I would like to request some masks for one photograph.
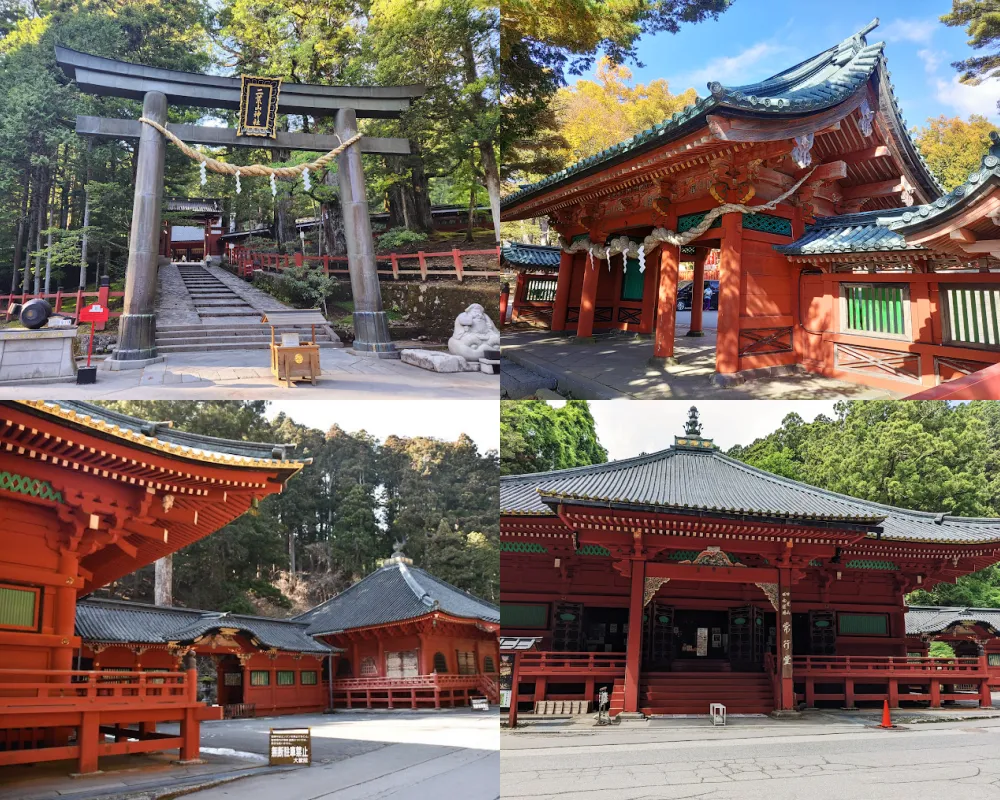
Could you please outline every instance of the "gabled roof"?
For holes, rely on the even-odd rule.
[[[799,239],[789,244],[772,246],[774,250],[789,256],[802,256],[847,253],[923,250],[924,246],[908,244],[903,236],[886,227],[888,221],[897,220],[909,209],[897,209],[892,211],[880,210],[822,218],[806,228],[805,234]]]
[[[971,173],[965,182],[934,202],[910,208],[900,215],[889,216],[882,214],[878,222],[901,235],[911,235],[939,224],[970,207],[989,192],[1000,186],[1000,134],[992,130],[989,134],[992,144],[981,160],[980,169]]]
[[[308,634],[316,636],[419,618],[437,611],[456,617],[499,624],[499,608],[434,577],[425,571],[406,563],[406,559],[393,558],[380,568],[335,597],[295,618],[296,621],[308,623]]]
[[[293,473],[310,462],[309,458],[295,462],[291,457],[295,444],[261,443],[227,439],[185,432],[174,429],[170,421],[154,422],[123,414],[89,403],[66,400],[47,401],[6,401],[10,405],[27,409],[29,413],[56,418],[73,427],[101,436],[126,440],[135,445],[194,460],[211,462],[236,467],[267,467],[292,468]]]
[[[559,268],[561,253],[561,249],[557,246],[550,246],[510,243],[502,247],[502,258],[511,264],[517,266],[530,266],[554,269]]]
[[[966,621],[984,624],[1000,632],[1000,609],[994,608],[989,609],[965,607],[910,606],[907,610],[905,617],[907,635],[931,634],[939,633],[956,623]]]
[[[729,110],[736,116],[793,120],[840,104],[862,89],[880,67],[885,75],[884,41],[869,45],[864,37],[879,25],[876,19],[853,35],[812,57],[763,81],[742,86],[726,87],[716,81],[708,82],[709,94],[661,123],[611,147],[567,167],[501,199],[501,208],[507,208],[537,194],[673,141],[706,126],[708,114]],[[881,106],[890,118],[892,134],[922,187],[934,197],[940,192],[940,187],[913,144],[891,85],[887,79],[881,82],[884,89]]]
[[[254,616],[150,605],[126,601],[88,598],[77,603],[76,633],[86,641],[107,642],[167,643],[171,642],[188,643],[200,636],[224,628],[235,628],[258,640],[263,649],[274,648],[289,652],[316,653],[341,652],[336,648],[332,648],[307,636],[305,624],[292,620],[284,620]]]
[[[558,471],[501,478],[501,515],[553,515],[551,507],[563,501],[623,508],[640,507],[662,512],[691,511],[808,522],[813,521],[838,522],[853,526],[880,527],[880,538],[941,543],[975,543],[1000,541],[1000,518],[974,519],[907,510],[842,495],[757,469],[711,448],[676,445],[670,449],[603,464]]]

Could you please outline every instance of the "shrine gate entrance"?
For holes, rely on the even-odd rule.
[[[378,282],[361,153],[409,154],[407,139],[358,137],[357,117],[398,118],[424,90],[422,86],[396,87],[341,86],[290,84],[273,92],[273,106],[264,109],[271,124],[266,136],[247,129],[167,124],[168,104],[240,111],[243,86],[240,78],[201,75],[133,64],[83,53],[56,46],[56,61],[84,92],[143,100],[143,118],[164,128],[186,143],[327,152],[356,139],[337,156],[339,185],[354,309],[355,350],[360,354],[383,358],[399,357],[389,335]],[[118,345],[109,362],[113,369],[140,368],[157,360],[155,305],[164,174],[166,138],[155,126],[138,121],[79,116],[76,129],[81,135],[138,139],[136,176],[123,314],[120,320]],[[335,135],[275,132],[273,123],[279,113],[335,118]]]

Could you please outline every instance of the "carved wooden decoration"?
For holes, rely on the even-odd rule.
[[[873,122],[875,117],[875,113],[871,108],[867,98],[864,98],[859,107],[859,118],[858,125],[861,132],[865,137],[870,137],[873,131]]]
[[[776,612],[779,610],[778,597],[778,584],[774,583],[756,583],[755,585],[762,590],[767,597],[770,603]]]
[[[792,151],[791,155],[797,166],[804,169],[812,163],[811,150],[814,143],[814,134],[810,133],[795,137],[795,146]]]
[[[647,577],[644,581],[644,588],[643,607],[647,606],[651,601],[661,587],[671,579],[667,578],[656,578]]]

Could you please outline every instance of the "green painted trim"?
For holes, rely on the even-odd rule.
[[[500,545],[500,552],[533,553],[543,554],[548,553],[548,549],[541,545],[529,542],[514,542],[501,540]]]
[[[889,561],[858,559],[852,559],[845,564],[845,568],[890,571],[895,571],[899,569],[897,565],[893,562]]]
[[[608,549],[598,545],[586,545],[576,550],[576,555],[595,556],[610,557],[612,553]]]
[[[9,472],[0,472],[0,490],[3,490],[62,503],[63,499],[62,494],[54,490],[49,482]]]
[[[753,230],[783,236],[792,237],[792,225],[790,220],[780,216],[763,213],[744,213],[742,216],[744,229]]]
[[[684,215],[678,217],[676,231],[678,233],[683,233],[695,227],[702,222],[708,212],[697,213]],[[721,227],[721,216],[717,216],[713,221],[709,228]]]

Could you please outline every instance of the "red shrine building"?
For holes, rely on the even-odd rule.
[[[938,641],[948,644],[957,656],[966,657],[986,656],[991,688],[1000,690],[1000,608],[942,607],[909,606],[906,619],[907,651],[913,655],[927,656],[931,642]]]
[[[159,255],[169,257],[172,261],[201,261],[211,257],[223,257],[225,248],[223,236],[223,218],[224,214],[221,200],[204,198],[199,199],[167,198],[164,202],[164,211],[183,215],[185,220],[194,224],[176,225],[168,218],[163,221],[163,229],[161,233]]]
[[[221,718],[222,709],[199,702],[194,654],[181,648],[183,637],[167,644],[163,654],[131,653],[124,662],[108,657],[101,666],[101,648],[84,642],[78,627],[87,625],[87,608],[78,616],[78,600],[105,585],[221,529],[265,497],[276,492],[306,464],[290,458],[291,447],[240,442],[174,431],[169,423],[149,422],[79,402],[0,402],[0,523],[5,545],[0,555],[0,766],[73,758],[80,773],[96,771],[99,756],[178,749],[182,760],[198,758],[200,721]],[[179,722],[179,734],[159,732],[159,723]]]
[[[854,707],[864,703],[924,704],[933,708],[960,699],[990,707],[990,662],[982,649],[945,659],[926,658],[926,647],[915,647],[904,595],[914,589],[950,581],[1000,560],[1000,519],[974,519],[895,508],[830,492],[756,469],[722,454],[709,439],[687,434],[666,450],[600,465],[501,478],[501,626],[505,652],[518,650],[510,684],[513,710],[545,709],[549,700],[594,703],[601,688],[609,689],[611,715],[708,713],[710,703],[724,703],[730,713],[764,713],[810,707]]]
[[[997,137],[965,184],[945,194],[915,148],[890,83],[883,44],[866,41],[877,20],[846,40],[760,83],[732,88],[712,81],[707,96],[658,125],[502,199],[503,221],[546,217],[560,236],[559,249],[514,245],[505,248],[504,261],[520,274],[513,296],[515,318],[579,337],[615,330],[651,335],[655,358],[672,359],[677,335],[704,335],[701,304],[694,302],[689,330],[677,330],[676,313],[682,263],[692,270],[694,298],[704,295],[706,260],[718,250],[718,317],[714,359],[717,378],[722,384],[777,368],[802,370],[911,394],[1000,364],[1000,141]],[[739,204],[719,216],[707,216],[723,204]]]
[[[413,566],[413,562],[397,551],[382,567],[340,594],[295,619],[307,625],[306,633],[340,651],[332,691],[333,708],[433,708],[466,706],[474,695],[487,697],[492,704],[498,702],[499,627],[500,609]]]

